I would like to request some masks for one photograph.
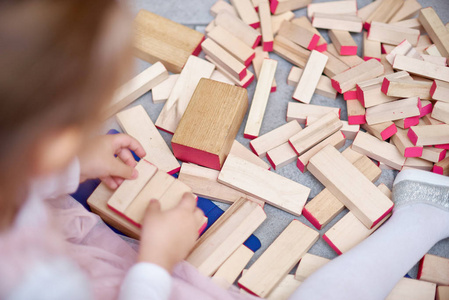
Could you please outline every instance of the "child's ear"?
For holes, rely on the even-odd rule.
[[[34,152],[33,172],[35,176],[39,176],[54,173],[63,170],[74,158],[79,151],[83,138],[83,132],[80,127],[74,126],[46,134],[37,142],[37,146]]]

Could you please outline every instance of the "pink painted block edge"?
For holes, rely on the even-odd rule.
[[[424,147],[406,147],[404,151],[404,157],[420,157],[422,156],[423,148]]]
[[[263,42],[263,51],[265,51],[269,52],[273,51],[273,46],[274,42],[272,41],[268,41],[270,42]]]
[[[357,116],[348,116],[348,124],[353,125],[358,125],[365,124],[366,122],[366,120],[365,115],[359,115]]]
[[[326,235],[325,233],[322,237],[325,242],[339,255],[343,254],[342,253],[330,239],[326,236]]]
[[[341,46],[340,51],[340,55],[345,56],[353,55],[357,55],[357,51],[358,47],[356,46]]]
[[[302,214],[316,229],[320,230],[322,229],[322,225],[306,208],[303,208],[302,213]]]
[[[394,135],[397,131],[397,128],[395,124],[394,123],[385,129],[380,133],[383,140],[385,140],[389,138]]]
[[[410,128],[407,133],[407,135],[412,143],[416,146],[418,139],[418,137],[415,132],[414,132],[412,128]]]

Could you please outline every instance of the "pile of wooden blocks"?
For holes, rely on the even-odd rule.
[[[135,45],[137,56],[154,64],[120,88],[104,117],[115,115],[123,130],[141,142],[148,155],[137,165],[141,175],[134,181],[126,181],[115,193],[101,184],[88,201],[92,209],[114,226],[134,237],[138,237],[145,207],[151,198],[159,199],[164,210],[173,207],[186,192],[232,205],[200,239],[187,260],[201,272],[227,288],[237,280],[242,291],[270,299],[286,299],[312,273],[329,260],[306,253],[320,237],[320,233],[297,220],[293,220],[249,269],[244,270],[254,253],[242,244],[265,221],[264,204],[269,204],[296,216],[303,215],[319,231],[347,207],[350,211],[321,236],[338,255],[346,252],[364,240],[388,219],[393,208],[390,191],[386,185],[373,185],[384,169],[403,170],[413,168],[449,175],[449,98],[449,30],[431,7],[424,8],[415,0],[377,0],[358,10],[356,0],[347,0],[313,3],[309,0],[218,0],[209,10],[215,18],[206,28],[206,37],[186,27],[143,10],[135,19],[137,35]],[[403,278],[387,299],[435,299],[449,299],[448,259],[427,255],[422,261],[418,280]],[[278,88],[274,78],[278,61],[268,58],[271,51],[293,64],[286,82],[295,88],[286,113],[286,124],[260,136],[260,131],[270,94]],[[272,172],[263,158],[276,170],[294,161],[302,173],[309,171],[326,187],[316,196],[309,200],[310,188]],[[141,105],[118,112],[150,90],[153,95],[153,102],[166,102],[154,124]],[[340,121],[340,109],[310,104],[315,93],[334,100],[341,93],[347,105],[348,121]],[[244,129],[244,137],[250,139],[250,150],[234,139],[248,110],[248,117]],[[252,63],[258,83],[250,106],[245,88],[254,80],[254,75],[248,68]],[[350,32],[363,32],[363,57],[357,56],[358,46]],[[156,128],[173,134],[172,152]],[[295,18],[293,11],[307,6],[307,17]],[[317,29],[327,29],[331,44],[325,40]],[[347,140],[353,140],[352,146],[340,152]],[[200,43],[206,60],[197,57]],[[180,172],[178,181],[168,175]],[[288,275],[296,267],[296,275]]]

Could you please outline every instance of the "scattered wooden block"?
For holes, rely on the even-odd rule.
[[[287,11],[278,15],[272,15],[271,18],[272,26],[272,30],[274,35],[277,34],[283,21],[291,21],[295,16],[293,12],[291,11]]]
[[[261,34],[255,29],[248,25],[235,15],[231,14],[227,12],[222,12],[217,15],[215,20],[215,24],[222,27],[241,40],[247,45],[254,49],[257,47],[261,39]]]
[[[317,51],[312,50],[302,75],[294,92],[292,98],[298,101],[306,103],[310,103],[312,97],[314,93],[320,79],[321,79],[321,75],[328,60],[327,56]]]
[[[369,60],[357,66],[346,71],[331,78],[333,87],[339,92],[343,93],[351,89],[356,87],[356,83],[362,81],[368,80],[376,77],[382,75],[384,71],[384,67],[379,61],[375,60]]]
[[[310,189],[304,186],[277,174],[250,163],[233,155],[229,155],[218,177],[219,182],[232,187],[238,190],[251,195],[257,197],[278,208],[293,214],[299,216],[310,192]]]
[[[398,149],[401,154],[405,157],[420,157],[422,156],[423,148],[422,146],[414,146],[410,140],[407,135],[407,131],[403,129],[398,129],[397,133],[391,137],[394,143],[394,144]]]
[[[390,20],[389,23],[393,23],[397,22],[413,17],[422,7],[420,3],[416,0],[408,0],[404,2],[402,6]]]
[[[413,157],[409,157],[408,159],[407,157],[404,165],[401,171],[403,170],[410,169],[417,169],[427,171],[432,171],[433,167],[434,166],[432,162],[419,158]]]
[[[313,1],[311,0],[273,0],[269,2],[271,3],[270,7],[272,14],[279,14],[287,11],[291,11],[299,9],[305,7]]]
[[[422,146],[433,145],[438,145],[445,144],[449,143],[449,125],[445,124],[439,125],[414,126],[412,126],[408,132],[408,136],[414,145]]]
[[[442,56],[449,57],[449,33],[435,11],[432,7],[428,7],[421,10],[419,14],[419,20],[430,37],[435,44],[438,50],[442,55]]]
[[[244,23],[248,24],[249,25],[254,28],[256,28],[260,27],[260,21],[259,17],[256,12],[253,5],[250,0],[230,0],[231,3]]]
[[[421,54],[421,58],[425,61],[430,62],[437,65],[445,67],[447,66],[447,59],[446,57],[430,56],[432,55]]]
[[[262,158],[265,157],[266,153],[270,150],[275,148],[287,142],[288,142],[289,138],[302,130],[302,127],[298,123],[298,122],[292,119],[287,121],[289,122],[255,139],[250,141],[250,147],[255,154]]]
[[[365,23],[367,18],[375,11],[380,4],[381,4],[382,0],[376,0],[368,4],[362,8],[358,9],[357,14],[357,15],[363,20],[361,21]]]
[[[155,123],[156,127],[170,133],[174,133],[188,105],[197,85],[201,78],[209,78],[215,68],[214,65],[204,60],[194,56],[191,56],[184,67],[175,85],[173,88],[169,98],[162,109]]]
[[[294,275],[288,274],[287,274],[270,293],[266,299],[269,300],[288,300],[290,297],[296,290],[301,284],[302,282],[295,279]]]
[[[324,38],[316,28],[312,26],[312,24],[306,16],[296,18],[290,21],[293,23],[304,28],[305,29],[309,30],[318,35],[319,35],[320,39],[319,38],[318,44],[315,48],[315,50],[322,52],[327,50],[327,42]]]
[[[394,145],[380,140],[366,133],[360,131],[354,140],[352,145],[352,149],[358,152],[376,160],[385,164],[397,170],[401,170],[401,169],[405,162],[405,158],[401,154]]]
[[[392,24],[388,24],[376,22],[372,22],[370,28],[369,33],[367,39],[393,45],[398,45],[405,39],[409,42],[414,46],[416,46],[420,35],[420,31],[418,30]]]
[[[427,125],[435,125],[444,124],[444,123],[431,117],[430,115],[425,115],[422,119],[423,123]]]
[[[371,59],[375,59],[379,61],[381,61],[381,43],[378,41],[373,40],[369,40],[367,37],[367,33],[365,31],[363,34],[363,59],[366,61]]]
[[[389,121],[418,116],[419,117],[421,109],[421,102],[419,97],[412,97],[387,103],[368,108],[367,107],[366,114],[366,119],[367,123],[371,125]]]
[[[437,56],[439,57],[442,56],[435,44],[433,44],[431,45],[424,50],[424,52],[430,55]]]
[[[200,237],[192,251],[186,260],[188,262],[198,269],[200,273],[206,276],[212,276],[218,269],[242,244],[263,222],[267,217],[262,207],[255,203],[242,198],[236,202]]]
[[[386,58],[386,54],[382,54],[381,57],[381,62],[384,67],[384,75],[388,75],[394,73],[394,71],[391,64],[390,64]]]
[[[308,253],[306,253],[301,259],[297,268],[295,275],[296,280],[303,281],[304,281],[311,275],[320,268],[326,264],[330,261],[329,259]]]
[[[246,76],[241,80],[235,77],[224,68],[221,63],[218,62],[213,59],[207,55],[205,55],[206,60],[210,61],[217,69],[218,70],[231,81],[235,84],[240,87],[247,88],[251,83],[254,79],[254,74],[252,73],[248,70],[246,72]]]
[[[333,99],[335,99],[337,95],[337,93],[333,87],[330,78],[326,76],[322,75],[321,75],[314,93]],[[298,86],[297,85],[303,73],[303,69],[293,66],[288,76],[287,81],[288,85],[294,86]],[[291,102],[290,101],[289,106]],[[304,121],[305,123],[305,118]]]
[[[388,23],[399,10],[402,6],[405,0],[383,0],[369,15],[365,20],[364,28],[367,30],[370,30],[370,26],[373,21],[385,23]]]
[[[331,78],[335,76],[344,72],[349,69],[348,65],[346,64],[338,58],[330,53],[330,52],[325,51],[321,52],[327,56],[328,56],[328,61],[325,67],[324,72],[325,75]]]
[[[435,292],[436,285],[434,284],[418,280],[407,278],[402,278],[387,297],[386,300],[400,300],[404,299],[417,300],[431,300],[435,299]]]
[[[293,220],[260,257],[248,270],[241,278],[238,282],[239,286],[245,290],[260,297],[265,297],[275,288],[276,284],[280,282],[301,258],[319,238],[319,233],[297,220]]]
[[[390,121],[385,122],[371,125],[367,124],[362,124],[362,128],[366,130],[367,132],[376,137],[380,140],[386,140],[391,137],[397,132],[397,129],[396,124]]]
[[[342,127],[342,123],[338,117],[334,112],[329,112],[318,120],[312,124],[296,134],[289,139],[289,143],[298,155],[301,155],[309,149],[316,145],[321,141],[337,131]]]
[[[430,92],[432,99],[447,102],[449,102],[449,83],[438,80],[435,80],[433,84],[432,85]]]
[[[436,300],[448,300],[449,298],[449,286],[437,286],[436,295]]]
[[[350,100],[355,100],[359,99],[357,97],[357,89],[355,88],[353,89],[352,89],[344,93],[343,92],[343,97],[345,101]]]
[[[427,78],[441,80],[449,83],[449,68],[447,67],[439,66],[429,62],[423,61],[413,58],[408,57],[401,55],[396,55],[393,66],[394,69],[407,71],[407,72]]]
[[[333,29],[329,30],[329,37],[333,43],[337,50],[340,55],[357,55],[357,51],[358,47],[356,43],[348,31],[338,30]]]
[[[274,53],[283,58],[294,65],[299,67],[304,68],[309,55],[310,55],[310,51],[309,51],[294,43],[288,39],[282,36],[277,35],[274,40],[274,44],[273,49]]]
[[[270,59],[265,59],[263,62],[260,73],[260,76],[258,80],[249,112],[246,125],[244,131],[244,137],[246,138],[253,139],[259,136],[259,134],[263,119],[271,90],[271,86],[273,82],[275,73],[277,66],[277,61]]]
[[[327,45],[327,53],[328,53],[334,56],[345,64],[350,68],[358,65],[364,62],[364,60],[360,57],[356,55],[340,55],[334,45],[333,43]]]
[[[366,110],[358,100],[346,100],[347,110],[348,119],[348,123],[352,125],[356,125],[365,124],[366,122],[365,113],[366,115]]]
[[[240,245],[235,252],[231,254],[227,260],[223,263],[215,273],[212,278],[213,281],[221,285],[226,289],[230,287],[235,281],[249,262],[252,257],[253,257],[254,253],[251,249],[243,245]]]
[[[405,98],[415,96],[421,99],[431,99],[430,90],[433,82],[427,82],[411,80],[393,79],[384,78],[381,89],[383,93],[389,96]]]
[[[360,129],[360,125],[356,124],[357,125],[351,125],[347,122],[349,121],[342,121],[343,125],[340,131],[341,131],[346,138],[346,139],[351,140],[353,140],[359,131]]]
[[[320,118],[330,112],[334,112],[340,118],[340,109],[335,107],[331,107],[318,105],[298,103],[293,102],[289,102],[287,109],[287,122],[294,120],[301,124],[305,124],[307,118],[310,117]]]
[[[191,162],[215,169],[219,170],[228,154],[242,122],[248,106],[247,93],[245,89],[203,78],[199,83],[172,139],[171,143],[175,157],[183,161]]]
[[[432,171],[433,172],[442,175],[448,176],[449,174],[449,158],[447,157],[442,160],[434,165]]]
[[[167,70],[162,63],[156,62],[155,64],[148,68],[138,75],[126,83],[118,89],[116,91],[110,103],[104,111],[103,116],[104,118],[108,118],[127,106],[147,92],[168,78],[169,74],[168,74]]]
[[[429,254],[426,254],[422,259],[420,263],[419,270],[417,277],[417,279],[429,282],[432,282],[441,285],[449,285],[449,259]]]
[[[437,101],[433,108],[433,110],[431,116],[431,117],[435,119],[443,122],[447,124],[449,124],[449,103],[444,102],[440,101]]]
[[[268,161],[269,161],[274,170],[277,170],[282,167],[296,160],[297,156],[296,152],[294,151],[288,142],[286,142],[277,147],[270,150],[266,153]]]
[[[423,152],[421,158],[431,162],[437,163],[442,160],[446,157],[446,149],[440,149],[429,146],[425,146],[427,147],[423,147]]]
[[[204,35],[188,27],[175,22],[150,12],[142,9],[138,13],[134,21],[134,45],[135,55],[140,58],[153,64],[159,61],[166,67],[168,71],[179,74],[191,55],[198,55],[202,49],[200,45],[204,37]]]
[[[269,170],[270,168],[269,164],[268,164],[263,160],[256,155],[250,150],[244,146],[236,140],[234,140],[231,149],[229,153],[246,160],[261,167]]]
[[[278,32],[278,35],[282,36],[309,50],[315,49],[320,37],[316,34],[309,30],[290,22],[284,21],[281,26]]]
[[[269,0],[258,0],[259,2],[259,15],[262,34],[262,44],[264,51],[272,51],[273,49],[273,33],[271,19],[270,7],[268,1]]]
[[[361,18],[357,16],[347,15],[335,15],[331,14],[315,13],[312,21],[312,25],[317,28],[326,29],[331,29],[342,30],[352,32],[362,32],[362,22]]]
[[[213,17],[217,17],[218,14],[225,11],[233,15],[237,16],[237,13],[234,7],[227,2],[222,0],[218,0],[210,9],[210,13]]]
[[[152,99],[153,103],[160,103],[166,101],[169,97],[172,90],[179,76],[179,74],[171,74],[167,79],[160,83],[152,89]]]
[[[269,59],[269,55],[268,52],[264,51],[262,47],[257,47],[255,50],[255,56],[252,62],[254,70],[257,79],[259,76],[260,72],[264,59]],[[274,79],[272,84],[271,87],[271,92],[275,92],[277,88],[276,80]]]
[[[425,31],[418,19],[414,18],[416,19],[409,19],[397,22],[389,22],[394,25],[401,26],[413,29],[415,29],[419,30],[421,34],[425,33]],[[409,2],[413,2],[417,0],[413,0]],[[419,45],[419,40],[418,43]]]
[[[393,121],[398,128],[407,129],[411,127],[411,126],[415,126],[419,124],[420,118],[419,120],[419,116],[415,116],[417,117],[411,117],[398,120]]]
[[[139,141],[146,152],[144,159],[158,167],[159,169],[171,174],[177,173],[180,169],[180,165],[176,159],[168,146],[152,122],[145,110],[141,105],[136,106],[118,113],[116,117],[118,122],[124,131]]]
[[[332,1],[324,3],[312,3],[307,6],[307,15],[311,20],[315,13],[333,14],[342,15],[357,15],[357,5],[356,1],[352,0],[345,0],[341,1]]]
[[[229,84],[234,85],[235,85],[235,82],[230,79],[220,71],[218,70],[214,70],[210,78],[212,80],[213,80]]]

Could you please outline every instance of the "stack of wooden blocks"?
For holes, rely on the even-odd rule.
[[[327,263],[328,259],[306,253],[320,237],[320,233],[297,220],[292,221],[272,244],[248,269],[244,270],[254,253],[242,244],[265,221],[264,204],[269,204],[296,216],[303,215],[319,231],[346,208],[350,211],[321,236],[338,255],[346,252],[364,240],[388,219],[393,208],[390,190],[384,184],[374,185],[384,169],[403,170],[413,168],[449,175],[449,158],[445,155],[449,145],[449,32],[432,7],[424,8],[415,0],[377,0],[358,10],[356,0],[348,0],[313,3],[309,0],[219,0],[209,9],[215,19],[206,27],[206,37],[186,27],[146,11],[140,11],[136,18],[136,55],[154,64],[120,88],[105,113],[106,118],[115,114],[123,130],[141,142],[147,155],[137,166],[140,176],[136,181],[126,181],[115,193],[101,184],[88,201],[92,208],[112,225],[137,239],[145,209],[151,197],[160,200],[164,209],[171,209],[186,191],[232,205],[200,239],[187,260],[202,273],[227,288],[237,280],[242,291],[270,299],[286,299],[315,270]],[[422,261],[418,280],[403,278],[387,299],[437,299],[449,299],[449,260],[427,254]],[[293,64],[286,82],[295,87],[287,111],[285,124],[261,136],[260,131],[270,95],[277,87],[275,76],[278,61],[268,58],[271,51]],[[271,171],[264,158],[277,170],[294,161],[302,173],[310,171],[326,188],[307,202],[311,189]],[[166,102],[154,124],[141,105],[118,112],[150,90],[153,95],[153,102]],[[348,121],[341,121],[339,108],[310,104],[315,93],[334,100],[341,93],[347,105]],[[248,110],[248,116],[243,132],[250,141],[250,150],[234,139]],[[250,107],[245,89],[254,79],[254,75],[248,68],[252,63],[257,82]],[[156,128],[173,134],[172,152]],[[307,6],[307,17],[295,18],[293,11]],[[363,33],[363,45],[357,45],[350,32]],[[326,29],[332,44],[326,41],[317,29]],[[352,146],[340,152],[347,140],[353,140]],[[206,60],[197,58],[201,44]],[[363,47],[363,57],[357,56],[358,47]],[[168,175],[180,172],[178,181]],[[296,267],[296,274],[288,275]]]

